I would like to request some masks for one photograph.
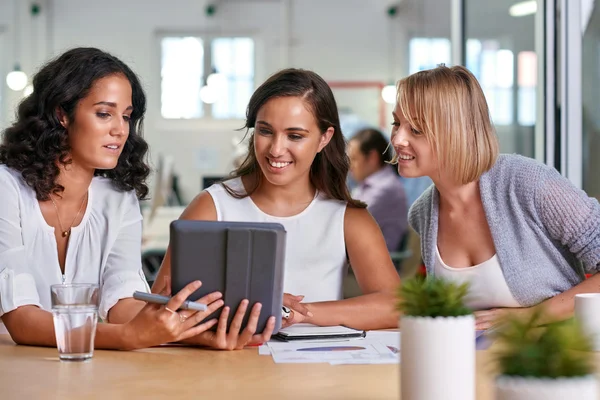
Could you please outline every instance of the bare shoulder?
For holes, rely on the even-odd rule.
[[[357,235],[361,236],[365,234],[364,230],[374,229],[378,229],[376,222],[366,208],[362,208],[347,206],[345,211],[344,222],[344,228],[345,236],[352,235]]]
[[[215,204],[213,199],[209,192],[203,191],[195,197],[192,201],[186,208],[179,219],[194,220],[209,220],[207,221],[217,220],[217,212]]]
[[[360,270],[362,264],[361,260],[380,260],[390,261],[384,237],[379,226],[368,210],[365,208],[347,207],[344,222],[344,237],[351,263],[354,269],[359,268]]]

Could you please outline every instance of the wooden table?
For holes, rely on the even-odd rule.
[[[179,347],[162,347],[130,352],[97,350],[91,361],[79,363],[59,362],[56,349],[21,346],[15,345],[8,335],[0,335],[0,399],[101,399],[105,400],[164,399],[174,400],[183,399],[348,399],[399,399],[399,365],[351,365],[331,366],[327,364],[275,364],[270,356],[259,356],[256,348],[230,352],[216,351]],[[492,400],[492,389],[488,352],[477,352],[477,400]]]

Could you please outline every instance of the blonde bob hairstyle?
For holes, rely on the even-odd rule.
[[[415,73],[399,81],[397,85],[398,93],[397,99],[400,111],[414,129],[422,133],[431,146],[432,150],[438,161],[439,172],[447,174],[458,183],[465,184],[478,180],[480,176],[494,165],[499,153],[498,141],[491,121],[487,104],[482,89],[473,74],[462,66],[448,67],[441,65],[436,68]]]

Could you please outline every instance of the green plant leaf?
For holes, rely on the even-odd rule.
[[[397,309],[407,316],[430,317],[452,317],[468,315],[472,314],[472,311],[464,305],[464,299],[468,292],[468,283],[460,284],[440,278],[434,277],[416,277],[405,281],[398,290],[397,295],[398,298]]]
[[[504,320],[499,326],[495,334],[500,350],[496,355],[501,375],[505,375],[525,377],[546,378],[577,377],[592,374],[594,369],[591,339],[585,335],[576,321],[572,319],[565,321],[550,323],[541,328],[539,322],[544,319],[542,313],[538,310],[529,317],[524,319],[514,316]]]

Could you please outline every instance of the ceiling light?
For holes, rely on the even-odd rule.
[[[513,17],[520,17],[535,14],[537,10],[537,0],[532,0],[530,1],[522,1],[513,5],[509,9],[509,15]]]
[[[34,90],[33,86],[34,85],[30,84],[26,86],[23,91],[23,96],[26,97],[32,94]]]
[[[27,83],[27,76],[25,72],[21,71],[20,67],[17,63],[13,70],[7,74],[6,78],[6,82],[8,86],[11,90],[17,91],[21,91],[26,87]]]
[[[218,99],[218,95],[217,91],[214,87],[206,85],[201,88],[200,93],[200,97],[203,102],[208,104],[212,104],[216,102]]]
[[[227,79],[224,74],[213,72],[207,78],[207,85],[213,87],[218,91],[221,91],[226,89],[227,81]]]
[[[394,85],[386,85],[382,90],[381,94],[384,101],[389,104],[395,104],[396,102],[396,97],[397,93],[396,86]]]

